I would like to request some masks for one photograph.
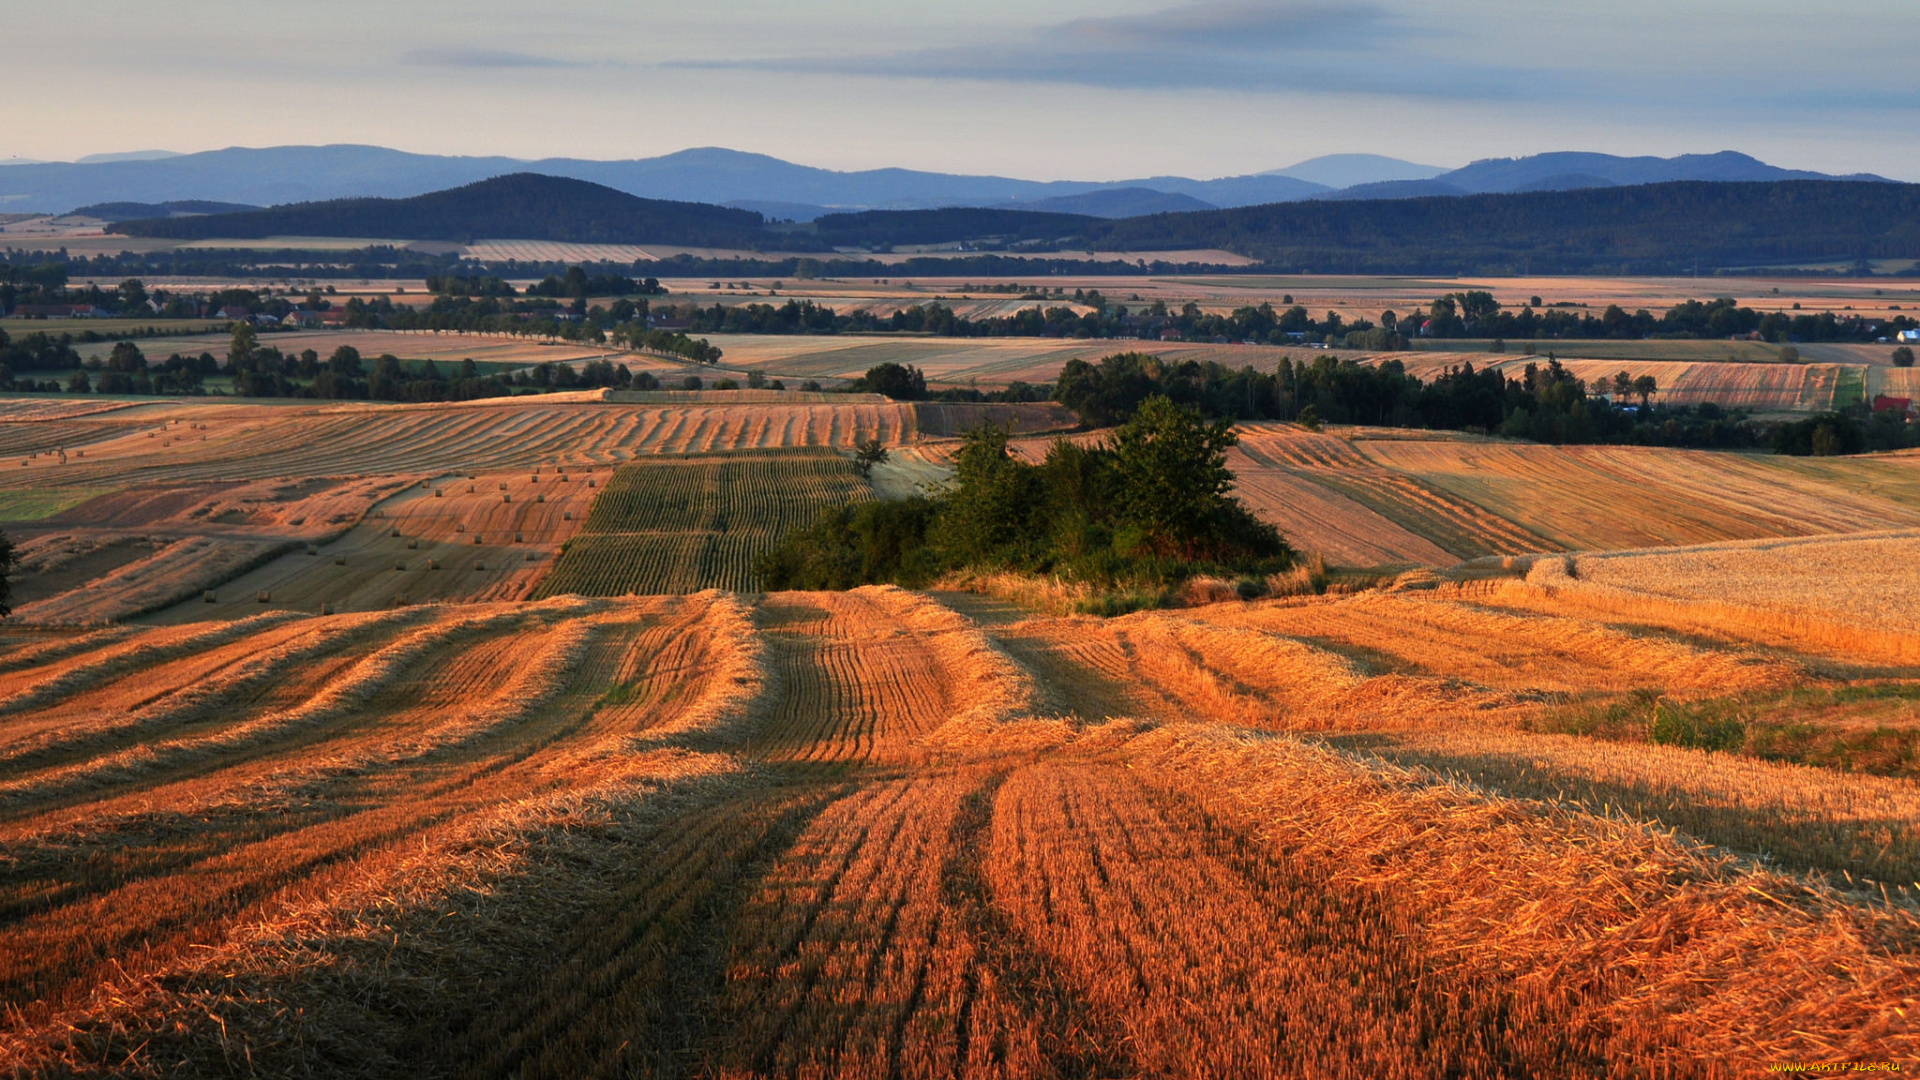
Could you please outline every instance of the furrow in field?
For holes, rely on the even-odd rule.
[[[295,669],[312,665],[319,657],[356,644],[361,639],[419,620],[417,615],[401,612],[298,621],[269,628],[248,638],[133,672],[62,701],[56,706],[23,716],[7,725],[7,737],[0,744],[0,768],[17,775],[77,757],[96,755],[165,732],[178,734],[181,729],[216,712],[229,715],[244,708]]]
[[[120,640],[95,651],[66,657],[64,661],[48,665],[49,671],[23,671],[0,681],[0,716],[38,708],[91,687],[105,680],[169,659],[247,638],[267,627],[298,617],[289,613],[275,612],[226,623],[158,629]]]
[[[719,1013],[725,1034],[713,1050],[727,1075],[940,1076],[1031,1076],[1043,1067],[1036,1030],[980,960],[970,921],[944,896],[942,872],[955,857],[955,825],[972,784],[958,777],[926,778],[874,784],[829,805],[774,864],[736,919]]]

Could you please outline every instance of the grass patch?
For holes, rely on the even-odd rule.
[[[1645,688],[1606,701],[1572,706],[1550,714],[1535,726],[1540,730],[1615,741],[1665,745],[1741,754],[1768,761],[1808,765],[1837,771],[1900,778],[1920,778],[1920,683],[1865,683],[1679,701]]]
[[[106,488],[50,488],[21,491],[0,490],[0,522],[28,522],[42,520],[116,489]]]

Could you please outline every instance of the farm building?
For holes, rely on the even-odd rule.
[[[1875,413],[1886,412],[1897,412],[1909,415],[1913,414],[1912,399],[1908,397],[1898,397],[1883,395],[1877,395],[1872,401],[1872,408]]]

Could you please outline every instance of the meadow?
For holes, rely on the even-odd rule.
[[[755,546],[837,502],[903,494],[941,477],[967,415],[858,396],[592,393],[442,405],[6,399],[0,406],[4,527],[22,551],[15,615],[0,624],[0,1054],[12,1075],[708,1076],[1729,1077],[1802,1061],[1912,1062],[1920,1048],[1920,719],[1920,456],[1811,459],[1622,447],[1556,447],[1445,433],[1246,424],[1230,457],[1242,497],[1301,546],[1346,569],[1325,593],[1238,600],[1231,582],[1196,583],[1190,606],[1108,617],[1040,613],[975,591],[760,593],[750,573]],[[1019,410],[1021,454],[1044,454],[1054,409]],[[894,451],[868,483],[848,456],[874,437]]]

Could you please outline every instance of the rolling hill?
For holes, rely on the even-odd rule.
[[[132,220],[113,226],[128,235],[177,239],[237,238],[254,239],[275,236],[357,237],[465,242],[482,237],[507,237],[585,243],[663,243],[749,247],[765,238],[761,214],[705,204],[642,199],[599,185],[577,180],[522,173],[485,180],[449,190],[403,199],[366,198],[295,204],[239,213]]]

